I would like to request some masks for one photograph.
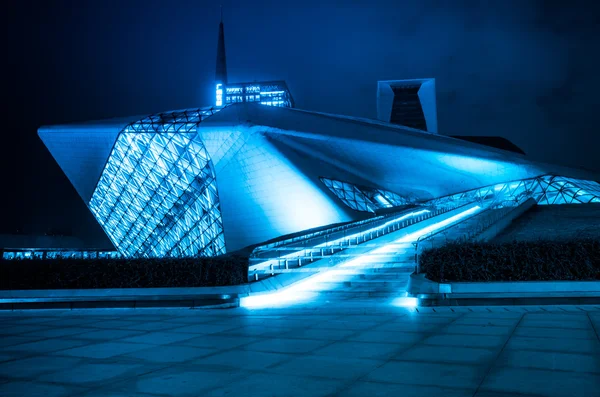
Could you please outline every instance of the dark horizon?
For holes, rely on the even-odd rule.
[[[506,137],[535,160],[586,168],[600,173],[600,138],[595,123],[600,61],[592,49],[600,37],[600,17],[596,6],[584,1],[567,4],[541,1],[523,2],[509,1],[490,9],[471,1],[382,2],[378,4],[355,1],[351,7],[341,2],[306,2],[294,6],[266,1],[247,3],[229,1],[223,4],[229,81],[286,80],[298,108],[363,117],[376,118],[376,80],[436,77],[439,129],[441,135],[482,135]],[[158,1],[131,1],[126,4],[114,1],[90,1],[83,5],[74,1],[35,2],[12,2],[8,9],[9,54],[7,96],[9,124],[3,131],[2,189],[0,233],[23,232],[42,234],[51,228],[92,241],[107,242],[103,232],[37,135],[40,125],[69,123],[213,105],[214,97],[215,62],[220,14],[219,2],[180,1],[177,7]]]

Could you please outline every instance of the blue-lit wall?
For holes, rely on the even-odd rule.
[[[225,252],[225,248],[219,201],[212,162],[197,134],[197,124],[208,115],[204,110],[177,112],[149,117],[129,125],[120,133],[89,203],[90,209],[117,249],[126,256],[214,256]]]

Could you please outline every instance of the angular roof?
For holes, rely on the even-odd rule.
[[[38,129],[38,134],[50,152],[78,193],[87,205],[119,133],[126,125],[143,117],[141,116],[133,116],[131,117],[119,118],[81,123],[62,125],[43,126]]]
[[[200,127],[199,132],[219,126],[244,124],[263,131],[282,151],[291,150],[300,153],[317,167],[321,173],[335,173],[334,168],[355,175],[357,183],[364,183],[401,194],[413,194],[424,199],[436,197],[507,181],[534,177],[546,174],[556,174],[580,179],[599,180],[599,174],[579,169],[557,166],[532,161],[523,155],[474,143],[374,120],[285,108],[279,108],[250,104],[236,104],[225,109],[204,121]],[[319,175],[335,179],[336,175]],[[302,166],[303,172],[311,171]],[[324,164],[331,166],[325,169]]]

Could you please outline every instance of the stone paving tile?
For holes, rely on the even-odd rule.
[[[328,396],[335,392],[343,387],[343,381],[337,380],[320,379],[298,376],[291,374],[287,375],[257,374],[245,378],[239,381],[234,381],[215,390],[211,390],[203,395],[207,397],[219,397],[240,395],[240,391],[243,391],[243,395],[255,397],[317,397]]]
[[[65,397],[79,394],[85,391],[87,389],[70,385],[67,386],[63,385],[52,384],[36,382],[24,382],[12,382],[0,384],[0,396],[5,397],[41,396],[48,397]]]
[[[341,361],[338,357],[322,356],[306,356],[299,357],[272,367],[268,373],[287,374],[292,374],[300,376],[305,376],[320,377],[332,379],[357,379],[367,374],[376,368],[384,364],[384,360],[378,360],[355,358],[345,358]]]
[[[97,328],[110,329],[119,329],[137,324],[137,321],[132,321],[119,319],[117,320],[100,321],[92,324],[88,324],[88,326]]]
[[[423,344],[433,345],[448,346],[470,347],[491,348],[501,348],[505,343],[509,336],[487,335],[472,335],[450,334],[439,333],[441,334],[434,335],[427,338],[422,341]]]
[[[56,318],[52,321],[44,322],[42,326],[53,327],[79,327],[83,326],[84,327],[89,326],[89,324],[97,323],[105,320],[94,317],[72,317],[68,318]]]
[[[600,377],[596,374],[570,372],[552,371],[533,369],[502,367],[494,367],[490,372],[481,385],[481,390],[499,391],[507,394],[520,392],[524,393],[537,394],[550,397],[559,396],[600,396]]]
[[[460,347],[453,346],[449,347],[445,346],[417,345],[399,354],[393,358],[393,360],[423,362],[452,363],[465,364],[478,364],[483,365],[494,360],[497,354],[497,350],[480,348]]]
[[[92,343],[89,341],[70,339],[45,339],[43,340],[10,346],[2,349],[4,351],[25,352],[31,354],[36,354],[49,353],[86,345]]]
[[[193,360],[191,365],[196,366],[201,366],[204,368],[215,368],[219,367],[228,368],[236,368],[250,370],[266,370],[270,367],[279,363],[290,360],[298,356],[294,354],[288,354],[240,350],[232,350],[219,353]]]
[[[436,386],[467,389],[475,389],[484,378],[486,368],[481,366],[473,365],[447,364],[417,362],[391,361],[376,369],[366,376],[364,380],[369,381],[408,384],[428,386],[435,382]]]
[[[536,338],[517,336],[512,336],[504,348],[508,350],[539,350],[541,351],[592,354],[600,354],[600,343],[598,340],[584,339],[570,339],[540,338]]]
[[[258,325],[251,326],[242,326],[238,328],[230,329],[226,331],[219,333],[221,335],[229,335],[252,336],[262,336],[266,334],[275,335],[283,335],[287,334],[293,330],[290,328],[276,328],[274,327],[268,328]]]
[[[473,395],[491,397],[506,395],[559,395],[560,390],[547,393],[545,388],[510,386],[503,390],[500,385],[519,371],[529,371],[525,377],[536,379],[556,374],[557,382],[570,373],[583,385],[568,395],[574,396],[591,382],[599,379],[600,342],[592,325],[600,322],[600,308],[568,308],[561,307],[419,308],[386,308],[371,301],[348,300],[335,305],[316,304],[275,310],[256,310],[108,309],[100,311],[88,310],[58,311],[25,311],[18,313],[0,313],[0,321],[6,330],[13,326],[27,332],[26,337],[1,334],[0,345],[23,346],[21,350],[0,349],[0,384],[13,395],[23,395],[23,386],[52,388],[42,395],[136,396],[163,395],[239,395],[241,390],[247,395],[381,395]],[[76,380],[68,376],[69,370],[79,368],[82,373]],[[30,336],[40,332],[55,335],[51,340],[45,335]],[[485,371],[491,367],[490,377],[483,379]],[[53,373],[61,375],[55,380],[51,379]],[[215,330],[214,335],[200,331]],[[509,335],[519,322],[514,335]]]
[[[181,327],[182,323],[162,322],[141,322],[141,323],[128,326],[120,328],[123,330],[150,331],[163,331],[176,328]]]
[[[210,349],[185,346],[164,345],[160,346],[154,346],[150,348],[129,353],[123,356],[158,363],[166,363],[183,362],[212,354],[217,351],[214,349]]]
[[[363,397],[367,396],[372,397],[438,397],[472,397],[474,389],[466,389],[443,388],[432,386],[411,385],[403,384],[395,384],[371,382],[364,382],[360,381],[353,384],[347,389],[337,394],[336,397]]]
[[[534,338],[557,338],[580,339],[597,339],[597,336],[595,332],[591,327],[587,329],[559,328],[549,328],[527,327],[520,326],[515,330],[514,335],[518,336]]]
[[[498,318],[476,317],[469,317],[465,316],[455,320],[451,325],[480,325],[491,326],[508,327],[518,325],[520,318]]]
[[[475,393],[473,397],[514,397],[547,397],[540,394],[535,394],[513,393],[515,392],[508,394],[503,392],[499,392],[488,390],[479,390]],[[567,396],[570,397],[574,397],[572,396]]]
[[[464,313],[463,318],[478,318],[499,319],[519,319],[523,316],[523,312],[519,311],[487,311],[483,312],[470,312]],[[510,310],[514,310],[517,308],[511,307]],[[471,308],[464,308],[467,310],[471,310]]]
[[[7,348],[21,344],[33,342],[38,341],[44,339],[43,337],[25,336],[2,336],[0,339],[0,350],[5,350]]]
[[[84,333],[82,334],[74,335],[73,338],[88,340],[116,340],[121,339],[127,337],[139,335],[143,334],[143,332],[131,330],[125,330],[117,329],[113,330],[109,329],[103,329]]]
[[[393,320],[394,323],[408,324],[408,323],[431,324],[447,324],[457,320],[462,316],[460,315],[452,315],[452,316],[441,314],[409,314]]]
[[[294,339],[272,338],[263,340],[243,346],[243,349],[255,351],[260,351],[284,353],[306,353],[317,349],[331,343],[329,341],[305,339]]]
[[[600,374],[600,355],[575,354],[547,351],[506,350],[505,349],[494,364],[500,366],[505,366],[527,368],[581,372],[592,372]]]
[[[415,323],[417,322],[410,323],[394,322],[380,325],[371,329],[377,331],[400,332],[425,333],[429,333],[434,332],[446,326],[446,323]]]
[[[203,335],[181,341],[176,343],[176,345],[197,347],[213,349],[230,349],[262,340],[256,337],[232,336],[222,335]]]
[[[23,315],[27,316],[29,314],[26,312],[13,312],[9,313],[2,313],[2,316],[1,316],[3,324],[21,325],[28,324],[35,324],[37,325],[42,324],[56,320],[55,316],[46,317],[37,315],[32,317],[23,317]]]
[[[158,370],[142,376],[131,378],[121,382],[118,382],[104,389],[107,397],[114,393],[124,393],[128,395],[135,393],[144,393],[178,397],[183,396],[197,397],[207,395],[207,389],[227,385],[250,375],[249,373],[242,373],[238,370],[218,371],[198,370],[174,367]],[[263,388],[269,389],[269,383],[263,383]],[[236,389],[237,394],[241,391],[245,393],[244,389]]]
[[[389,331],[369,330],[367,331],[363,331],[350,336],[346,339],[353,341],[396,344],[403,345],[409,345],[415,343],[424,339],[428,334],[415,332]]]
[[[127,343],[136,343],[158,345],[168,344],[178,342],[189,339],[194,338],[193,334],[178,333],[174,333],[166,331],[158,331],[156,332],[151,332],[139,335],[124,338],[120,340],[120,342]]]
[[[148,370],[141,365],[137,364],[109,363],[87,363],[83,362],[75,366],[44,374],[38,377],[39,381],[49,383],[70,384],[87,387],[97,387],[106,385],[107,382],[113,382],[136,376]]]
[[[0,328],[0,336],[4,337],[5,336],[12,335],[17,336],[31,332],[48,330],[51,327],[44,326],[42,325],[26,324],[24,325],[14,325]]]
[[[311,328],[335,329],[346,330],[350,329],[353,330],[358,330],[372,328],[376,326],[382,324],[377,321],[351,321],[335,320],[333,321],[327,321],[316,324]]]
[[[297,339],[310,339],[325,340],[334,341],[344,339],[356,334],[358,332],[354,330],[321,329],[295,329],[284,335],[288,338]]]
[[[98,389],[100,390],[95,390],[78,395],[77,397],[156,397],[156,394],[137,393],[133,392],[112,392],[105,389]]]
[[[99,343],[86,346],[78,347],[58,352],[59,355],[73,356],[78,357],[96,358],[100,359],[113,357],[148,348],[153,347],[153,345],[137,343],[109,342]]]
[[[38,337],[47,338],[55,338],[68,336],[80,334],[97,330],[97,328],[79,327],[65,327],[63,328],[49,328],[45,330],[40,330],[28,333],[23,335],[24,336]]]
[[[212,334],[221,333],[225,331],[231,330],[240,327],[237,325],[215,324],[205,323],[200,324],[187,325],[175,328],[170,330],[170,332],[179,333],[207,334]]]
[[[588,329],[592,327],[589,320],[581,318],[576,321],[552,320],[538,317],[534,318],[527,316],[520,322],[519,326],[528,327],[554,328],[565,329]]]
[[[545,313],[537,312],[535,313],[529,313],[525,315],[523,320],[533,321],[537,320],[548,321],[559,321],[567,323],[572,322],[579,322],[586,323],[588,318],[586,313],[576,312],[578,313],[561,313],[557,312]]]
[[[322,356],[340,357],[349,358],[364,358],[380,360],[385,359],[389,359],[400,351],[405,350],[407,346],[388,343],[375,343],[352,341],[339,341],[316,350],[311,354]]]
[[[3,363],[0,364],[0,376],[8,378],[22,378],[30,380],[35,378],[43,373],[50,372],[62,369],[73,368],[82,361],[78,358],[46,356],[37,356],[29,358],[25,358]]]
[[[4,353],[0,353],[0,363],[13,360],[19,358],[19,353],[12,352],[2,352]]]
[[[448,326],[443,329],[444,333],[451,334],[474,335],[490,335],[507,336],[511,334],[514,330],[514,326],[489,326],[484,324],[482,325],[459,325],[453,324]]]
[[[168,320],[170,323],[189,324],[189,325],[198,324],[218,322],[218,321],[223,320],[223,317],[219,316],[202,315],[202,313],[194,314],[188,314],[184,317],[174,317]]]

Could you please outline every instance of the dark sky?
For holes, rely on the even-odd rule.
[[[437,78],[439,133],[451,135],[501,135],[513,141],[534,159],[600,170],[600,134],[598,130],[600,79],[600,11],[594,1],[515,0],[477,1],[458,0],[332,1],[229,1],[223,0],[229,81],[286,79],[299,108],[374,118],[377,80],[428,77]],[[10,1],[3,11],[5,32],[3,102],[4,112],[1,145],[0,232],[10,232],[18,228],[35,234],[54,227],[88,239],[99,239],[103,233],[36,134],[39,125],[65,123],[212,105],[219,8],[219,1],[88,0],[82,1]]]

